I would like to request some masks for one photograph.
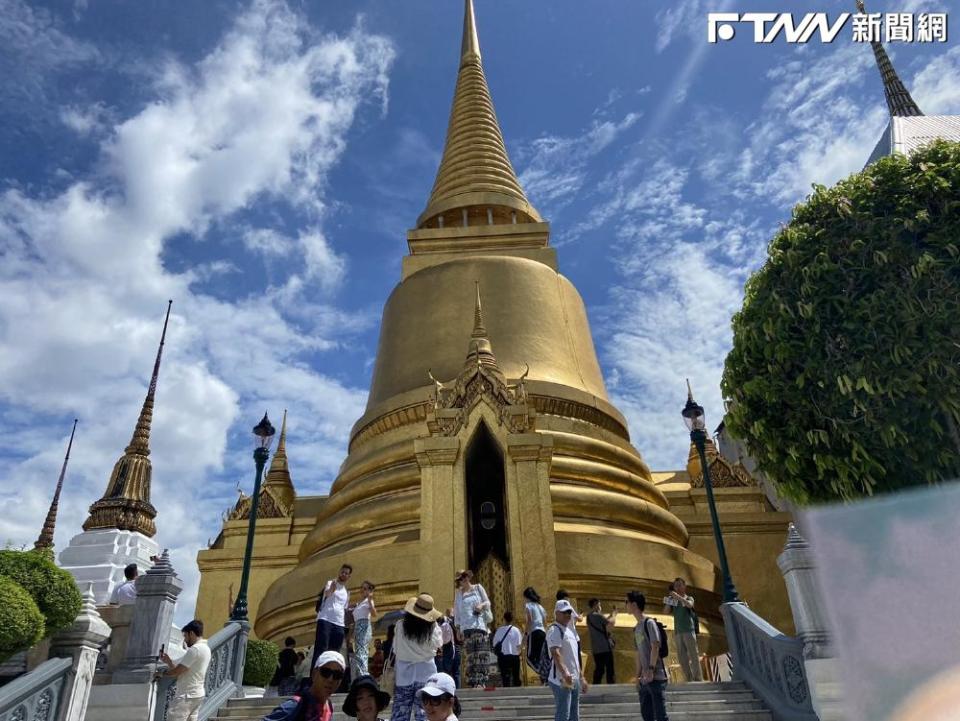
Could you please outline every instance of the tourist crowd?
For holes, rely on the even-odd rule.
[[[273,681],[281,695],[295,694],[265,718],[270,721],[330,718],[334,710],[328,698],[338,690],[349,692],[342,710],[348,715],[373,721],[389,703],[388,688],[393,694],[390,721],[456,719],[460,710],[455,689],[462,686],[485,689],[498,673],[501,686],[521,686],[521,656],[554,695],[556,721],[579,721],[579,697],[590,688],[583,672],[580,640],[575,626],[580,617],[565,591],[559,589],[550,619],[534,587],[524,589],[524,629],[517,628],[513,612],[504,612],[502,625],[492,629],[494,619],[490,597],[468,569],[456,573],[454,606],[444,613],[435,608],[433,597],[426,593],[410,598],[396,622],[386,627],[386,640],[377,640],[371,657],[370,645],[377,616],[373,582],[363,581],[358,602],[351,604],[347,586],[354,569],[345,563],[318,595],[315,643],[311,654],[296,654],[294,638],[288,638]],[[625,597],[626,611],[635,617],[634,638],[637,681],[643,721],[668,721],[665,705],[667,638],[663,625],[645,614],[647,602],[643,594],[632,590]],[[677,578],[664,598],[664,611],[674,616],[674,640],[682,673],[687,681],[701,681],[694,599],[686,593],[685,580]],[[593,684],[615,682],[613,637],[617,607],[605,615],[600,600],[591,598],[585,621],[594,659]]]

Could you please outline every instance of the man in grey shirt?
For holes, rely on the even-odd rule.
[[[638,620],[634,632],[637,651],[637,681],[639,685],[639,696],[643,721],[669,721],[665,705],[665,689],[667,681],[667,675],[663,660],[660,656],[660,632],[656,621],[644,614],[646,600],[644,595],[637,591],[629,591],[626,596],[627,610]]]
[[[601,602],[596,598],[592,598],[587,602],[590,610],[586,618],[594,661],[593,684],[598,686],[605,675],[608,684],[615,684],[614,657],[614,643],[609,632],[615,625],[614,619],[616,608],[607,616],[603,616]]]

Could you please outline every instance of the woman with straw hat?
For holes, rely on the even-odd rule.
[[[437,671],[434,658],[442,645],[442,633],[436,621],[442,614],[434,608],[433,597],[427,594],[421,594],[407,601],[402,619],[397,623],[393,647],[393,654],[396,662],[394,701],[391,721],[409,721],[411,710],[415,712],[416,721],[427,721],[417,693]]]
[[[390,703],[391,695],[381,690],[372,676],[364,675],[354,680],[342,706],[343,713],[350,717],[356,718],[360,721],[382,721],[379,716],[379,712],[384,710]]]

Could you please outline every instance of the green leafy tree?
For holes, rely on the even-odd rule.
[[[0,662],[4,661],[14,654],[31,647],[43,637],[45,624],[43,615],[28,592],[14,580],[6,576],[0,575]]]
[[[42,637],[49,636],[70,626],[81,610],[82,598],[70,573],[58,567],[45,554],[31,551],[2,550],[0,554],[0,575],[9,577],[26,590],[45,619]]]
[[[279,649],[277,645],[269,641],[257,639],[248,639],[245,660],[243,684],[258,687],[266,687],[274,674],[278,663]]]
[[[907,157],[886,157],[829,189],[819,185],[770,243],[768,262],[747,282],[743,307],[733,318],[733,348],[726,360],[722,389],[733,402],[728,418],[729,429],[745,441],[750,452],[786,497],[800,503],[856,498],[960,476],[960,144],[938,141]]]

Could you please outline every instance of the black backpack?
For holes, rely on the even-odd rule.
[[[644,632],[649,641],[650,639],[647,629],[646,620],[652,620],[655,624],[658,632],[659,640],[659,658],[663,659],[667,657],[669,653],[668,639],[665,626],[658,620],[648,616],[644,623]]]

